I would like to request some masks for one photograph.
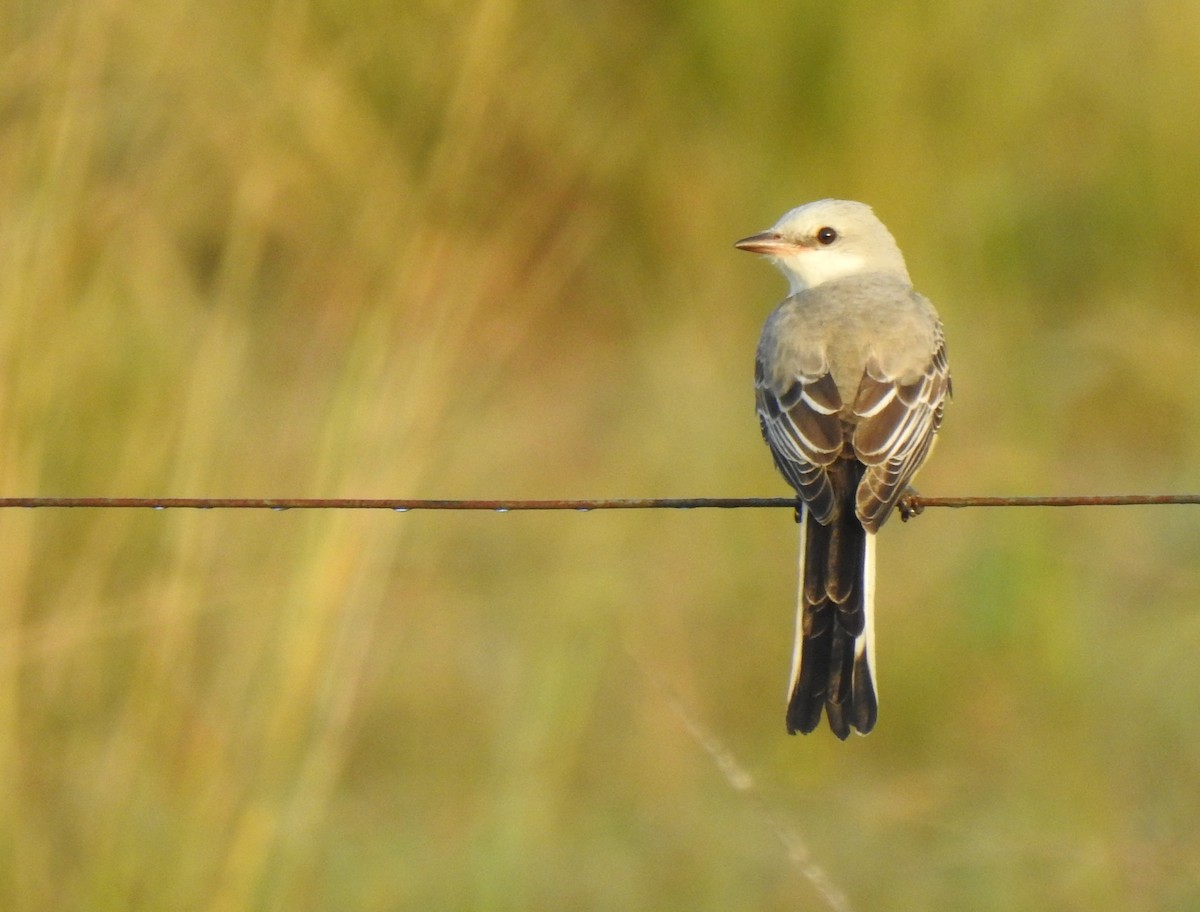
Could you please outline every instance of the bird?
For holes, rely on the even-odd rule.
[[[800,584],[786,719],[788,734],[813,732],[825,712],[831,731],[844,741],[852,729],[865,736],[878,721],[874,644],[875,538],[930,452],[952,392],[943,327],[932,302],[914,290],[903,255],[892,235],[866,203],[825,198],[789,210],[768,230],[736,241],[735,248],[764,256],[783,273],[789,284],[789,295],[767,316],[757,348],[755,372],[756,408],[761,430],[778,469],[798,494],[796,520],[800,528]]]

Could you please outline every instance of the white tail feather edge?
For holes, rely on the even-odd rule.
[[[864,632],[858,639],[855,646],[856,659],[865,653],[877,704],[879,691],[875,660],[875,639],[874,632],[875,610],[875,586],[876,534],[868,531],[865,537],[865,551],[863,567],[863,588]]]
[[[808,508],[807,504],[802,504],[798,518],[798,523],[800,531],[799,546],[797,601],[794,642],[790,678],[786,698],[789,703],[799,679],[803,640],[804,589]]]

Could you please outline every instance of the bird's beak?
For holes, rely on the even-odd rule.
[[[738,249],[762,255],[780,257],[796,252],[800,248],[795,243],[784,240],[781,236],[772,231],[767,231],[738,240],[734,245]]]

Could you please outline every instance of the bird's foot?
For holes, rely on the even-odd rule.
[[[905,492],[897,502],[897,508],[902,521],[906,522],[915,517],[920,515],[924,510],[924,506],[920,501],[919,493],[911,486],[907,486]]]

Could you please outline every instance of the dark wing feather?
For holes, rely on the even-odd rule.
[[[886,374],[874,358],[869,361],[855,399],[854,411],[858,418],[853,437],[854,454],[868,468],[858,491],[856,509],[866,528],[876,532],[907,488],[911,479],[928,454],[942,419],[945,402],[952,392],[944,343],[939,334],[937,349],[922,374],[907,383]]]
[[[809,505],[818,521],[826,522],[833,511],[833,492],[825,469],[836,460],[844,445],[842,422],[839,416],[843,406],[842,399],[831,374],[826,371],[816,374],[795,376],[789,386],[781,390],[772,389],[765,379],[762,362],[756,363],[756,405],[762,433],[782,474]]]

